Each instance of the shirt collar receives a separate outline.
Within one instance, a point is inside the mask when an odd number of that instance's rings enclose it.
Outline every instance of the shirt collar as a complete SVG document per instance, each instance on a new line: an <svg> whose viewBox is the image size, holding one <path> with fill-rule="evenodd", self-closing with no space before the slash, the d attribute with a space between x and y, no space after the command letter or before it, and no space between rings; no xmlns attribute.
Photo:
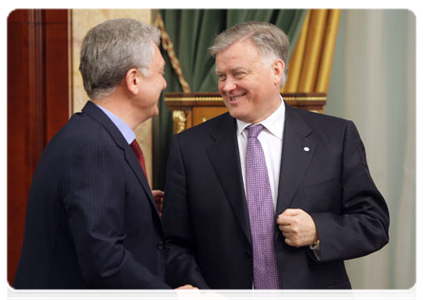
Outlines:
<svg viewBox="0 0 423 300"><path fill-rule="evenodd" d="M285 107L282 96L280 96L281 98L281 103L278 109L267 118L261 122L257 123L263 125L265 129L266 129L272 134L278 138L282 140L283 134L283 128L285 116ZM253 124L251 123L247 123L237 119L237 134L239 135L243 133L245 128Z"/></svg>
<svg viewBox="0 0 423 300"><path fill-rule="evenodd" d="M134 132L125 122L115 115L108 110L96 104L109 118L119 130L129 145L130 144L131 144L136 137L135 133Z"/></svg>

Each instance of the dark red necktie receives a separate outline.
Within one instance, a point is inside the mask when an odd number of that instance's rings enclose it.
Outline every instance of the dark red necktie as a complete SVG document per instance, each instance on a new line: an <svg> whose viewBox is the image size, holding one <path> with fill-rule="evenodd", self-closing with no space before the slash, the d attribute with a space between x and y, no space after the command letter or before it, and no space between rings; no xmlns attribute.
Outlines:
<svg viewBox="0 0 423 300"><path fill-rule="evenodd" d="M148 181L147 171L146 170L144 156L140 146L135 138L134 140L130 145L136 156L141 166Z"/></svg>

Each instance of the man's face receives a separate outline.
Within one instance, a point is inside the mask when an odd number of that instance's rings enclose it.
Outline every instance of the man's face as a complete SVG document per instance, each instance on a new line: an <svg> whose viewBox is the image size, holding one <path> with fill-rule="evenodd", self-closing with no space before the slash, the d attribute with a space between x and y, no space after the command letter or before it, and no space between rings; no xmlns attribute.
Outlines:
<svg viewBox="0 0 423 300"><path fill-rule="evenodd" d="M261 54L254 44L248 40L244 40L235 43L220 52L216 56L216 73L218 77L218 87L231 116L242 121L249 123L257 123L265 119L273 113L280 106L280 82L284 66L281 60L271 65L267 61L263 59Z"/></svg>
<svg viewBox="0 0 423 300"><path fill-rule="evenodd" d="M140 94L142 109L148 112L151 117L158 115L158 106L157 106L161 92L166 88L167 84L163 76L165 63L161 54L157 46L154 44L155 52L154 57L152 63L150 67L150 76L146 77L141 77L141 90Z"/></svg>

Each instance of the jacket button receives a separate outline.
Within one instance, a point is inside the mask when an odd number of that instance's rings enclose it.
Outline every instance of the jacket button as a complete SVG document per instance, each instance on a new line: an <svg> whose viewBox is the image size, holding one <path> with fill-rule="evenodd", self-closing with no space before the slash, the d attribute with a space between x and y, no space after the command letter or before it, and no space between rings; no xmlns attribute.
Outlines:
<svg viewBox="0 0 423 300"><path fill-rule="evenodd" d="M162 250L165 248L165 243L163 241L159 241L159 243L157 245L157 249Z"/></svg>
<svg viewBox="0 0 423 300"><path fill-rule="evenodd" d="M244 256L247 258L251 258L252 256L251 252L249 251L245 251Z"/></svg>

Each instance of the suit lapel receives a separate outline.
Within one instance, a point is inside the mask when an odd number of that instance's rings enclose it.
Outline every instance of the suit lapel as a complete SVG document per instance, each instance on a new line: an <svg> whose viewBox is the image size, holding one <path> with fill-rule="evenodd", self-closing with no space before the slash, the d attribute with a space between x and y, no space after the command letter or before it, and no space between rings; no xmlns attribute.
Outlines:
<svg viewBox="0 0 423 300"><path fill-rule="evenodd" d="M276 211L276 216L282 213L286 208L290 207L291 204L302 180L313 155L316 145L308 136L311 134L311 129L305 122L296 112L296 110L285 104L286 108L284 133L283 140L283 145L279 183L277 204Z"/></svg>
<svg viewBox="0 0 423 300"><path fill-rule="evenodd" d="M138 160L135 155L135 154L128 144L126 142L126 146L124 150L125 152L125 157L128 163L136 175L138 179L145 191L148 196L148 198L153 210L156 211L157 215L159 215L159 213L156 204L146 177Z"/></svg>
<svg viewBox="0 0 423 300"><path fill-rule="evenodd" d="M114 124L95 104L90 101L88 101L82 111L89 116L97 121L102 124L112 137L115 141L116 145L124 151L125 158L127 162L134 172L140 183L144 189L151 205L153 210L155 210L158 216L158 211L152 194L151 189L145 176L140 164L137 159L133 151L119 130Z"/></svg>
<svg viewBox="0 0 423 300"><path fill-rule="evenodd" d="M227 114L210 133L214 143L208 148L207 152L220 183L224 190L234 212L247 238L251 243L251 237L248 212L240 167L238 144L236 134L236 121ZM312 130L302 118L297 114L295 110L285 103L286 108L285 115L285 121L283 141L283 145L276 212L276 217L290 206L306 172L308 166L312 158L316 145L309 137Z"/></svg>
<svg viewBox="0 0 423 300"><path fill-rule="evenodd" d="M247 239L251 242L251 238L248 213L245 197L241 172L238 145L236 134L236 121L227 113L225 117L220 121L210 134L214 142L207 150L208 155L218 179L238 220Z"/></svg>

